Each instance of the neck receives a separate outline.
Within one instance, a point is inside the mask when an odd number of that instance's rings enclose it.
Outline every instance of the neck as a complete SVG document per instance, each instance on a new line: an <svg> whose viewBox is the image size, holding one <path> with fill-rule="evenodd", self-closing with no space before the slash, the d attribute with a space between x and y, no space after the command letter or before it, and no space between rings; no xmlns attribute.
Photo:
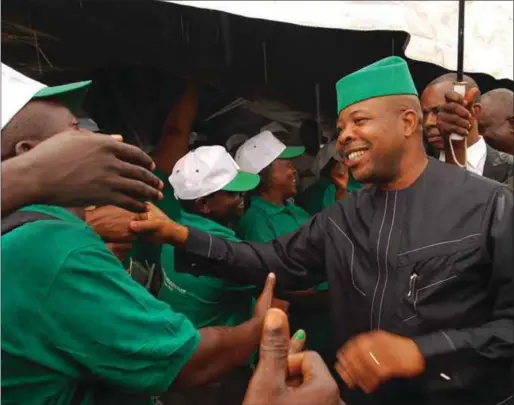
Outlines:
<svg viewBox="0 0 514 405"><path fill-rule="evenodd" d="M260 197L267 201L268 201L276 205L283 206L285 205L285 201L286 199L281 193L274 190L270 190L265 192L260 193Z"/></svg>
<svg viewBox="0 0 514 405"><path fill-rule="evenodd" d="M475 122L472 128L469 133L467 140L468 144L467 142L468 147L473 145L479 141L480 137L478 131L478 127L476 121Z"/></svg>
<svg viewBox="0 0 514 405"><path fill-rule="evenodd" d="M423 173L425 169L428 164L428 156L424 153L417 153L412 155L414 156L405 162L406 163L401 164L400 171L400 175L396 179L389 183L384 185L379 186L381 189L386 191L399 190L407 188L413 184L419 177Z"/></svg>

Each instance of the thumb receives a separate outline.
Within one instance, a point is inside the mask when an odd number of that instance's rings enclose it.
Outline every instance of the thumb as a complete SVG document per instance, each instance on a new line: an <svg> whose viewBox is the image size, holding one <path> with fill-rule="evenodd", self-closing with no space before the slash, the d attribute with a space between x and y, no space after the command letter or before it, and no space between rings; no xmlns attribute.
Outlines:
<svg viewBox="0 0 514 405"><path fill-rule="evenodd" d="M469 107L473 105L476 101L479 91L479 89L475 87L473 87L467 91L464 97L464 102L466 107Z"/></svg>
<svg viewBox="0 0 514 405"><path fill-rule="evenodd" d="M269 273L266 279L265 284L265 285L261 294L260 297L261 302L266 302L269 309L271 306L273 301L274 295L274 291L276 280L275 274L273 273Z"/></svg>
<svg viewBox="0 0 514 405"><path fill-rule="evenodd" d="M123 136L121 135L110 135L113 139L119 142L123 142Z"/></svg>
<svg viewBox="0 0 514 405"><path fill-rule="evenodd" d="M287 376L288 360L287 362L290 342L290 337L289 326L287 316L283 311L272 307L267 313L264 322L263 331L261 339L260 352L260 356L258 368L266 374L275 376L276 380L284 384Z"/></svg>

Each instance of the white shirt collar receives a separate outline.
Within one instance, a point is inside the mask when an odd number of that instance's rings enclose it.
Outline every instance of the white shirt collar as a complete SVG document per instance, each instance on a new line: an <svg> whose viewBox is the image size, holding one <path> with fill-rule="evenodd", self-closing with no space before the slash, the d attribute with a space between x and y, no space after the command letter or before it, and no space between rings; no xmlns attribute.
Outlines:
<svg viewBox="0 0 514 405"><path fill-rule="evenodd" d="M486 143L483 137L479 135L479 139L476 143L472 145L467 148L467 170L475 173L482 176L483 174L487 152L487 148ZM439 157L439 161L445 162L445 152L441 150Z"/></svg>

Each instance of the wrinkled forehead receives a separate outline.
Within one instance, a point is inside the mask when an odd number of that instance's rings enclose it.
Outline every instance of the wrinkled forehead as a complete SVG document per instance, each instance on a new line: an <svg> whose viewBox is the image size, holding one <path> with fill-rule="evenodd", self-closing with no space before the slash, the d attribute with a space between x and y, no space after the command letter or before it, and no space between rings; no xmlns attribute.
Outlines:
<svg viewBox="0 0 514 405"><path fill-rule="evenodd" d="M453 84L451 81L447 81L433 85L428 87L424 90L420 99L423 108L430 108L435 107L441 105L445 103L445 93L453 90Z"/></svg>

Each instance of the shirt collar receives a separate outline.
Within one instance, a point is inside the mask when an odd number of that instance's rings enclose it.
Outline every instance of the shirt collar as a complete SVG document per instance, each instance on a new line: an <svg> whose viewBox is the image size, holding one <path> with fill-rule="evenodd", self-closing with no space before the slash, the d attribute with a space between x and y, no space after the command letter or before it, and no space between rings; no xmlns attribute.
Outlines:
<svg viewBox="0 0 514 405"><path fill-rule="evenodd" d="M27 206L21 209L21 211L35 211L49 215L57 218L63 221L70 222L74 222L78 224L86 225L85 221L84 221L79 217L73 213L63 207L47 205L39 204Z"/></svg>
<svg viewBox="0 0 514 405"><path fill-rule="evenodd" d="M266 200L259 196L253 196L251 199L251 207L254 206L264 211L269 215L277 215L283 213L290 204L289 202L286 202L284 206L277 205Z"/></svg>
<svg viewBox="0 0 514 405"><path fill-rule="evenodd" d="M479 169L479 166L482 160L486 156L487 150L486 143L483 137L479 135L479 140L474 144L467 148L467 163L475 169Z"/></svg>
<svg viewBox="0 0 514 405"><path fill-rule="evenodd" d="M472 145L467 148L467 164L471 166L474 169L478 169L481 163L482 159L486 156L487 152L487 146L485 141L483 137L479 135L479 139L476 143ZM439 156L439 161L446 162L445 155L445 151L441 149Z"/></svg>

